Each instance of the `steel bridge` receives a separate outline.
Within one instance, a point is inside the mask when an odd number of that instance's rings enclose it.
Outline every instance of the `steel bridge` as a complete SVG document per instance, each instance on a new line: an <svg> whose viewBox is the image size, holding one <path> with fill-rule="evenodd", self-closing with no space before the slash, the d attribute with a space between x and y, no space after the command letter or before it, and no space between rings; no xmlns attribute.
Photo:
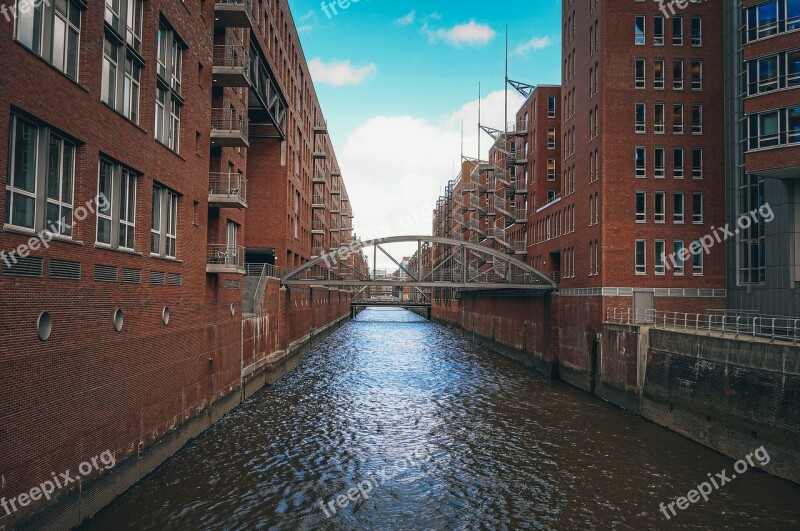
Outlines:
<svg viewBox="0 0 800 531"><path fill-rule="evenodd" d="M352 291L352 306L377 306L430 307L434 289L451 289L459 292L489 290L523 290L546 294L557 289L557 285L545 274L503 252L467 241L431 236L396 236L366 241L357 240L330 251L283 275L280 282L286 287L328 287ZM355 268L351 257L373 247L373 266L371 270ZM403 243L405 251L413 244L417 249L411 257L397 256L388 251L386 246ZM387 257L397 268L385 271L377 268L377 257L379 253Z"/></svg>

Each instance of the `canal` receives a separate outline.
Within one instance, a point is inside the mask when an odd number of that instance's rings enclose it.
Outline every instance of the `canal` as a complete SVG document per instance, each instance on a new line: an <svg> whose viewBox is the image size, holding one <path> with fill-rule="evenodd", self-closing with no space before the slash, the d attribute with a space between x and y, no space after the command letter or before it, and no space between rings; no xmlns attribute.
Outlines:
<svg viewBox="0 0 800 531"><path fill-rule="evenodd" d="M733 460L559 382L553 382L470 341L469 337L428 322L407 310L369 308L322 343L275 386L262 390L194 441L88 523L84 529L518 529L659 529L664 528L791 529L800 527L800 487L753 469L736 475ZM721 473L731 480L684 509L672 504L677 514L668 521L659 508Z"/></svg>

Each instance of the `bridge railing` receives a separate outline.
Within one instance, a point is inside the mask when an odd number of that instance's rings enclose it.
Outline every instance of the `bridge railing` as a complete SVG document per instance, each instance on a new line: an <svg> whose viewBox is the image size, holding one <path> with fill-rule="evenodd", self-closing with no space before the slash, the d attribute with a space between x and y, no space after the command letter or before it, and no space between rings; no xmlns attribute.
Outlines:
<svg viewBox="0 0 800 531"><path fill-rule="evenodd" d="M796 345L800 339L800 318L781 316L758 315L746 312L721 310L709 310L705 313L669 312L652 309L608 308L606 314L606 322L612 323L636 325L650 325L656 328L673 329L681 329L709 335L718 334L722 337L729 335L733 337L748 337L766 339L770 341L789 341Z"/></svg>

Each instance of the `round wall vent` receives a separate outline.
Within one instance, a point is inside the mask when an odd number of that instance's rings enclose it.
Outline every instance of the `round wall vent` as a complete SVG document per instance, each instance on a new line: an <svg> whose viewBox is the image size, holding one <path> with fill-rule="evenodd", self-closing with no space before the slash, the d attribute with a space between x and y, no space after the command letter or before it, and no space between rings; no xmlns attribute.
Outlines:
<svg viewBox="0 0 800 531"><path fill-rule="evenodd" d="M230 308L230 312L231 316L235 316L235 304L233 303L231 303Z"/></svg>
<svg viewBox="0 0 800 531"><path fill-rule="evenodd" d="M117 332L119 332L122 330L124 323L124 318L122 309L117 308L114 312L113 317L114 327Z"/></svg>
<svg viewBox="0 0 800 531"><path fill-rule="evenodd" d="M40 313L37 320L37 330L38 336L40 340L44 341L48 340L51 334L52 330L52 319L49 313L45 311Z"/></svg>
<svg viewBox="0 0 800 531"><path fill-rule="evenodd" d="M170 312L169 308L165 306L162 310L162 321L164 325L168 325L170 320Z"/></svg>

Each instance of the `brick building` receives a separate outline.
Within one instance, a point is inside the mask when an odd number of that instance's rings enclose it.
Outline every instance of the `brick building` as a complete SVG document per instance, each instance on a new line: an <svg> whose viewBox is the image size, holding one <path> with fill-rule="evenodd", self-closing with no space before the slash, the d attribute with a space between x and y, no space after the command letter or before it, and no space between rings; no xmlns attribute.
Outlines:
<svg viewBox="0 0 800 531"><path fill-rule="evenodd" d="M699 312L726 306L726 245L719 240L700 248L725 223L724 94L722 5L712 2L693 2L675 13L655 2L581 2L563 1L562 87L533 87L513 82L509 83L529 97L504 132L482 128L496 140L487 162L473 161L471 174L486 174L480 181L486 210L483 243L515 253L518 239L526 240L524 259L559 282L554 322L563 379L585 371L597 346L597 336L607 308ZM462 167L462 175L451 183L434 216L439 230L447 228L448 216L448 200L467 174ZM526 207L526 216L511 214L510 205ZM518 196L508 189L527 192Z"/></svg>
<svg viewBox="0 0 800 531"><path fill-rule="evenodd" d="M4 225L0 235L2 270L0 277L0 445L1 497L9 501L49 477L110 449L121 468L133 467L90 502L74 502L75 486L58 493L54 501L34 500L0 512L0 525L27 519L49 505L88 503L80 514L65 509L53 518L73 526L242 399L245 379L253 380L270 353L285 351L311 334L350 313L347 297L334 290L281 291L270 266L295 267L311 258L313 245L327 248L352 240L352 212L294 23L285 0L222 0L185 3L172 0L123 0L100 3L60 0L13 11L14 17L0 27L0 166L5 168ZM325 221L323 240L313 240L316 219ZM290 318L302 305L311 314L293 322ZM363 256L353 255L353 267L365 270ZM81 493L97 478L86 476Z"/></svg>

